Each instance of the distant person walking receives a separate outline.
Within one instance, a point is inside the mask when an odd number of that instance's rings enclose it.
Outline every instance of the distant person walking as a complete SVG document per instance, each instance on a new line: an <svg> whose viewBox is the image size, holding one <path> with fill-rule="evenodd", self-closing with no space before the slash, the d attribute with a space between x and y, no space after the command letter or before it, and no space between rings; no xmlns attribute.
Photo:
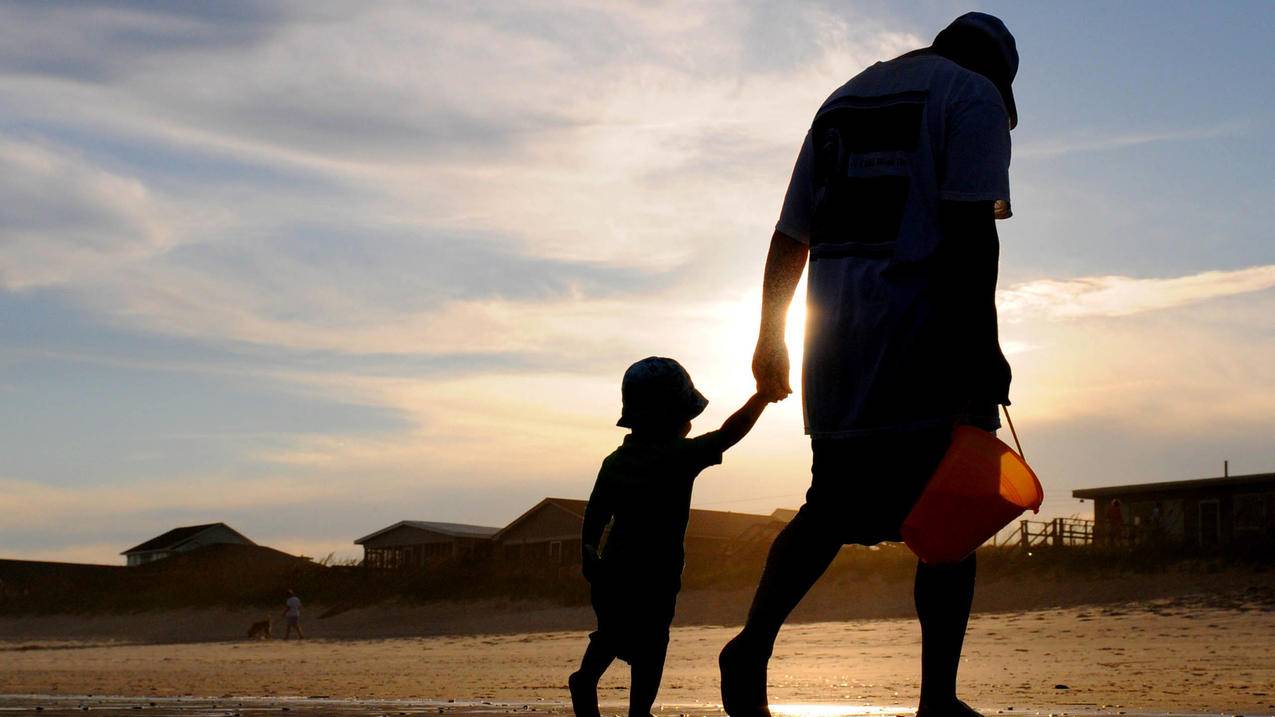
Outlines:
<svg viewBox="0 0 1275 717"><path fill-rule="evenodd" d="M803 400L813 456L811 485L804 506L773 542L745 627L720 653L723 706L732 717L767 715L766 669L777 634L787 617L845 544L901 540L900 527L948 448L954 424L966 423L992 432L999 427L996 404L1008 404L1010 369L999 347L994 294L998 270L999 242L994 220L1009 218L1010 130L1018 120L1011 85L1019 63L1014 39L999 18L969 12L939 33L931 46L870 66L834 92L817 112L799 154L766 262L761 324L752 366L760 394L791 393L784 327L790 301L809 258L808 306L803 375ZM917 565L914 599L922 630L922 681L918 717L944 717L977 714L956 697L956 676L974 588L975 562L972 556L954 565Z"/></svg>
<svg viewBox="0 0 1275 717"><path fill-rule="evenodd" d="M622 444L603 461L586 509L582 531L582 569L591 586L591 599L597 618L597 630L591 634L579 669L567 679L576 717L599 717L597 688L600 678L617 657L629 663L631 670L629 717L648 717L660 685L684 560L684 544L694 480L705 468L721 463L725 451L740 441L752 428L773 396L754 395L717 430L690 439L691 422L708 404L678 361L652 356L628 367L622 382L623 410L617 425L630 429ZM609 525L605 545L601 540Z"/></svg>
<svg viewBox="0 0 1275 717"><path fill-rule="evenodd" d="M1110 501L1106 511L1107 529L1107 543L1110 545L1117 545L1123 543L1125 530L1125 523L1121 500L1117 498Z"/></svg>
<svg viewBox="0 0 1275 717"><path fill-rule="evenodd" d="M304 638L300 625L301 603L299 598L292 590L288 590L283 615L286 624L285 635L285 640L290 638L294 629L299 640Z"/></svg>

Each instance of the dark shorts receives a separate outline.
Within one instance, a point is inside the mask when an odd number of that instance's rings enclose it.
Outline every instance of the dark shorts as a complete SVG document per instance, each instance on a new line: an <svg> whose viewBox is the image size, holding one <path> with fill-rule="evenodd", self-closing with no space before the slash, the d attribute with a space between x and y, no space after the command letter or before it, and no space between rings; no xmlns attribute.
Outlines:
<svg viewBox="0 0 1275 717"><path fill-rule="evenodd" d="M662 653L668 643L670 626L674 616L680 581L670 579L648 580L639 575L625 574L616 575L613 569L598 576L591 585L591 600L598 622L598 630L591 635L591 639L604 641L618 658L631 663L647 654Z"/></svg>
<svg viewBox="0 0 1275 717"><path fill-rule="evenodd" d="M874 545L886 541L901 541L901 526L945 455L951 441L952 425L944 425L863 436L812 439L812 481L804 504L794 519L804 529L812 529L844 544Z"/></svg>

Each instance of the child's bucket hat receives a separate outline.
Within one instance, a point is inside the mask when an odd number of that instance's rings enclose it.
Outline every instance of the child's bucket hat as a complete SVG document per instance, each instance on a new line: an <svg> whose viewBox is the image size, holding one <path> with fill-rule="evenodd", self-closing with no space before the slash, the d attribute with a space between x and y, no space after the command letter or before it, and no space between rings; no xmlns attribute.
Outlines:
<svg viewBox="0 0 1275 717"><path fill-rule="evenodd" d="M674 359L662 357L648 357L631 365L625 373L622 384L622 414L616 425L627 428L655 423L680 423L697 417L708 404L708 400L695 387L687 371Z"/></svg>

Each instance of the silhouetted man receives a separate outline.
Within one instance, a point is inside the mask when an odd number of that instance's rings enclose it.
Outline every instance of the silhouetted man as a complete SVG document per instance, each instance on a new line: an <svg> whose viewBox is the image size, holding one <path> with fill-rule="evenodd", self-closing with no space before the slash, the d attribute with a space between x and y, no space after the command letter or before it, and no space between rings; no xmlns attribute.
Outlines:
<svg viewBox="0 0 1275 717"><path fill-rule="evenodd" d="M949 446L953 426L960 421L992 431L999 427L997 403L1008 404L1009 367L999 348L994 300L999 245L994 219L1009 217L1010 130L1017 122L1011 83L1019 65L1014 39L998 18L969 12L940 33L931 46L868 68L833 93L816 114L799 156L767 257L761 326L752 368L761 394L790 394L784 324L791 297L809 258L808 304L803 383L806 429L812 440L812 481L804 506L773 543L745 628L721 653L723 703L731 716L767 715L766 666L782 623L844 545L900 540L900 526ZM974 587L975 564L973 556L951 566L918 565L914 594L923 636L920 717L977 714L956 697L956 675Z"/></svg>

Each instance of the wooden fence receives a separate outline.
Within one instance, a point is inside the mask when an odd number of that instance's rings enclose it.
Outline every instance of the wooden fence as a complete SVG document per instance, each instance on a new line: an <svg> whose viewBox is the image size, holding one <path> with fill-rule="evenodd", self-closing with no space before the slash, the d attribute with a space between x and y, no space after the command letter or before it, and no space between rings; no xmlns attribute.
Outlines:
<svg viewBox="0 0 1275 717"><path fill-rule="evenodd" d="M1094 521L1075 518L1056 518L1050 521L1034 521L1024 520L1020 521L1020 547L1025 551L1029 551L1033 548L1084 545L1092 544L1094 540Z"/></svg>

